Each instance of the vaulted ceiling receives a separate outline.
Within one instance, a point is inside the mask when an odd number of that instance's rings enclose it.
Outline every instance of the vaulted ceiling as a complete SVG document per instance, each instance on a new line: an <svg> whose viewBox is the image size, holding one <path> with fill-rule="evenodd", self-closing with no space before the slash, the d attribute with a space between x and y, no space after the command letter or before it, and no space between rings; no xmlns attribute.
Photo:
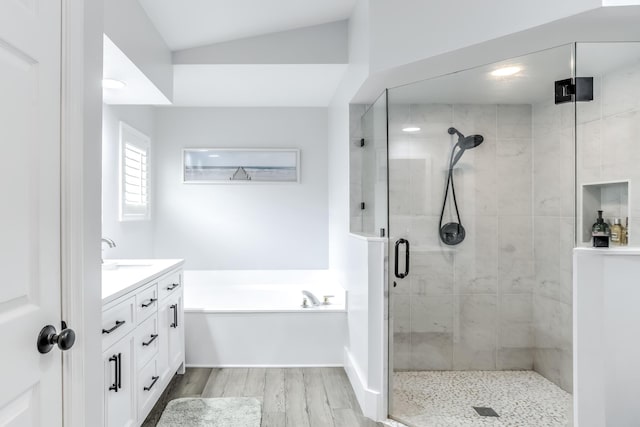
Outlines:
<svg viewBox="0 0 640 427"><path fill-rule="evenodd" d="M179 0L138 0L141 4L171 50L177 50L238 39L322 24L348 18L357 0Z"/></svg>

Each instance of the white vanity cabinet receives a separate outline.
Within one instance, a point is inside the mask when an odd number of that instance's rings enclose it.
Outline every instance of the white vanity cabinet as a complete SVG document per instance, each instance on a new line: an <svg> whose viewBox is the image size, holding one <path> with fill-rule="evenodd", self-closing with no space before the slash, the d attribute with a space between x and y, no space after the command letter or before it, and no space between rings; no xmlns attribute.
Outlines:
<svg viewBox="0 0 640 427"><path fill-rule="evenodd" d="M119 275L124 287L114 294L103 295L103 343L105 426L110 427L140 426L176 372L184 373L184 340L181 260L158 260L157 265L151 262L141 267L137 273L129 271ZM118 289L114 283L118 278L117 272L103 272L103 283L107 282L114 289Z"/></svg>

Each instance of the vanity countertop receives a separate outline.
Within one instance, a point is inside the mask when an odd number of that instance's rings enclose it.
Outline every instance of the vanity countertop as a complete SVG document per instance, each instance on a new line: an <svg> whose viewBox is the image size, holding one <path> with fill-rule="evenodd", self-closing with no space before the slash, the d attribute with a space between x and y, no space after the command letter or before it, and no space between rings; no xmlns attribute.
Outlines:
<svg viewBox="0 0 640 427"><path fill-rule="evenodd" d="M184 264L184 260L180 259L120 259L116 260L104 260L104 265L102 271L102 299L103 305L112 301L141 285L158 277Z"/></svg>

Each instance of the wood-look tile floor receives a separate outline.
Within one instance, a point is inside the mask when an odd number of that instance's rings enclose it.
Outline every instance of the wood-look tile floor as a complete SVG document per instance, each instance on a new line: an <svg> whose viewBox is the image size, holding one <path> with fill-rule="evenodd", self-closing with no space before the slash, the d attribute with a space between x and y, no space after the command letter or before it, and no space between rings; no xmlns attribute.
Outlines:
<svg viewBox="0 0 640 427"><path fill-rule="evenodd" d="M166 405L170 400L183 397L256 397L262 400L262 427L376 427L382 425L363 416L345 372L342 368L188 368L185 374L175 376L145 421L142 427L155 427Z"/></svg>

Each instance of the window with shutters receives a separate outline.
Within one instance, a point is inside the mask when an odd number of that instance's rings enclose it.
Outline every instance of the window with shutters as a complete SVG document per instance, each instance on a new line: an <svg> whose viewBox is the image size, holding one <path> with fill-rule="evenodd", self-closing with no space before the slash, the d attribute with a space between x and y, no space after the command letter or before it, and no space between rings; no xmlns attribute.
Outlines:
<svg viewBox="0 0 640 427"><path fill-rule="evenodd" d="M148 220L150 216L149 181L149 158L150 140L147 136L123 122L120 122L120 221L139 220Z"/></svg>

